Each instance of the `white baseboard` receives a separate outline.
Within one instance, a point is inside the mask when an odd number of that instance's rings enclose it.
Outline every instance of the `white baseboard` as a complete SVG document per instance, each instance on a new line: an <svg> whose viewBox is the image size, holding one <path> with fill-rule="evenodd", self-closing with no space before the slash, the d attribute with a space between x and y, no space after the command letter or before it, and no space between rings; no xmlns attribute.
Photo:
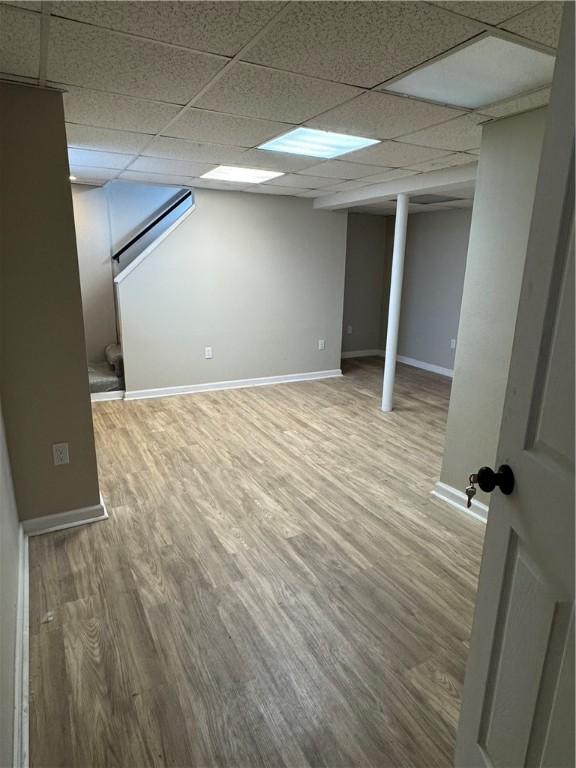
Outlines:
<svg viewBox="0 0 576 768"><path fill-rule="evenodd" d="M29 673L29 579L28 556L28 538L24 532L22 524L20 524L19 535L18 594L17 598L14 694L13 765L17 768L28 768L29 760L29 752L28 748L29 738L29 687L28 683Z"/></svg>
<svg viewBox="0 0 576 768"><path fill-rule="evenodd" d="M362 350L343 352L341 354L341 359L346 359L368 357L384 357L384 350L378 349L365 349L367 350Z"/></svg>
<svg viewBox="0 0 576 768"><path fill-rule="evenodd" d="M156 398L221 390L243 388L304 381L324 379L343 376L340 369L332 369L323 371L245 379L202 384L198 384L139 390L126 391L125 400Z"/></svg>
<svg viewBox="0 0 576 768"><path fill-rule="evenodd" d="M103 392L91 393L91 402L97 402L119 400L124 399L125 394L123 390L113 390L115 391Z"/></svg>
<svg viewBox="0 0 576 768"><path fill-rule="evenodd" d="M97 522L108 518L108 514L104 503L101 497L100 503L92 506L76 509L23 521L22 525L24 533L28 536L33 536L56 531L89 523Z"/></svg>
<svg viewBox="0 0 576 768"><path fill-rule="evenodd" d="M480 501L473 499L471 508L467 509L467 498L464 492L457 489L442 482L437 482L432 492L433 496L447 503L453 507L485 523L487 522L488 506Z"/></svg>
<svg viewBox="0 0 576 768"><path fill-rule="evenodd" d="M398 354L397 359L398 362L442 375L453 378L454 374L454 370L404 356ZM362 350L346 352L341 352L341 358L344 359L368 357L385 357L385 351L381 349L370 349L366 350Z"/></svg>
<svg viewBox="0 0 576 768"><path fill-rule="evenodd" d="M404 364L442 375L448 377L453 378L454 374L454 370L411 358L399 355L397 357L397 361Z"/></svg>
<svg viewBox="0 0 576 768"><path fill-rule="evenodd" d="M24 521L19 526L19 560L16 629L14 709L14 731L13 762L14 768L28 768L29 764L29 568L28 545L29 537L107 519L108 515L104 502L101 497L100 504L88 507Z"/></svg>

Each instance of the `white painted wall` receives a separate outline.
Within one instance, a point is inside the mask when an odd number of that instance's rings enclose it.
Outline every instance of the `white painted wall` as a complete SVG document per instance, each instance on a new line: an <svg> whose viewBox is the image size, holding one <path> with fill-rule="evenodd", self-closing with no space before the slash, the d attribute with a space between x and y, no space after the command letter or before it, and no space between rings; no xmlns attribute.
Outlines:
<svg viewBox="0 0 576 768"><path fill-rule="evenodd" d="M340 367L340 361L347 213L314 211L310 200L243 193L197 190L196 210L142 263L118 285L127 391L140 390L336 369ZM204 359L204 347L213 346L213 360ZM318 350L318 339L326 340L326 350Z"/></svg>
<svg viewBox="0 0 576 768"><path fill-rule="evenodd" d="M108 198L109 206L111 249L113 253L125 244L142 228L143 224L169 201L178 191L178 187L151 185L119 181L108 183L105 188Z"/></svg>
<svg viewBox="0 0 576 768"><path fill-rule="evenodd" d="M72 184L72 192L82 299L87 358L91 363L105 360L104 350L106 345L115 342L117 338L113 288L113 275L111 257L111 245L106 188Z"/></svg>
<svg viewBox="0 0 576 768"><path fill-rule="evenodd" d="M450 339L457 339L472 209L465 209L413 214L409 216L404 273L398 349L398 355L450 369L454 368L455 350L450 349Z"/></svg>
<svg viewBox="0 0 576 768"><path fill-rule="evenodd" d="M460 326L441 480L445 484L463 490L470 474L482 466L494 464L500 428L528 238L546 116L546 111L542 109L486 124L483 133L465 276ZM490 499L479 490L476 498L485 503Z"/></svg>

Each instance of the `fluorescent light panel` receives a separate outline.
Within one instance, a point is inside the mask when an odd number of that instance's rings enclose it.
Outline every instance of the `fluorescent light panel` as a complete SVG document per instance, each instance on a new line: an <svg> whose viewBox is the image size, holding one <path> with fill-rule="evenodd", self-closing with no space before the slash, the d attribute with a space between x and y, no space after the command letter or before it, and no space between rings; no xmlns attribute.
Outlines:
<svg viewBox="0 0 576 768"><path fill-rule="evenodd" d="M553 56L495 36L488 36L439 60L421 68L387 86L387 91L457 106L477 108L548 85L552 80L555 60Z"/></svg>
<svg viewBox="0 0 576 768"><path fill-rule="evenodd" d="M324 131L303 127L299 127L260 145L257 149L329 159L379 143L380 140L350 135Z"/></svg>
<svg viewBox="0 0 576 768"><path fill-rule="evenodd" d="M277 172L258 169L222 165L203 174L200 178L249 184L252 183L257 184L265 182L286 174L282 172Z"/></svg>

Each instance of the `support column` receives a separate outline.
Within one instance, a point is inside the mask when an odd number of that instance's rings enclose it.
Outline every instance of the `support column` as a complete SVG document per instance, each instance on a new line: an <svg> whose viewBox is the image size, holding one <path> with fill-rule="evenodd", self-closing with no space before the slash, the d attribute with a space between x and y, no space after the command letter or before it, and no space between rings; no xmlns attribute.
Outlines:
<svg viewBox="0 0 576 768"><path fill-rule="evenodd" d="M385 357L382 404L382 410L388 412L392 410L396 364L396 360L400 314L403 273L409 197L402 193L397 196L392 267Z"/></svg>

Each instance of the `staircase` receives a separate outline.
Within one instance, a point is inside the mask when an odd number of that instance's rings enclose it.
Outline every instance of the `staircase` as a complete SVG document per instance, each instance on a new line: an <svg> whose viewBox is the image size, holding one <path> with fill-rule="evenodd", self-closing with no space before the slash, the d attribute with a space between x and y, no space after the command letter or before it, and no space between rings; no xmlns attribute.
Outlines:
<svg viewBox="0 0 576 768"><path fill-rule="evenodd" d="M182 188L158 211L147 221L143 222L142 228L115 252L112 258L115 264L114 275L115 290L119 281L135 268L194 208L194 199L191 189ZM124 369L118 308L117 292L116 297L116 322L120 343L111 343L105 349L106 362L89 363L88 370L90 394L110 393L125 390Z"/></svg>

